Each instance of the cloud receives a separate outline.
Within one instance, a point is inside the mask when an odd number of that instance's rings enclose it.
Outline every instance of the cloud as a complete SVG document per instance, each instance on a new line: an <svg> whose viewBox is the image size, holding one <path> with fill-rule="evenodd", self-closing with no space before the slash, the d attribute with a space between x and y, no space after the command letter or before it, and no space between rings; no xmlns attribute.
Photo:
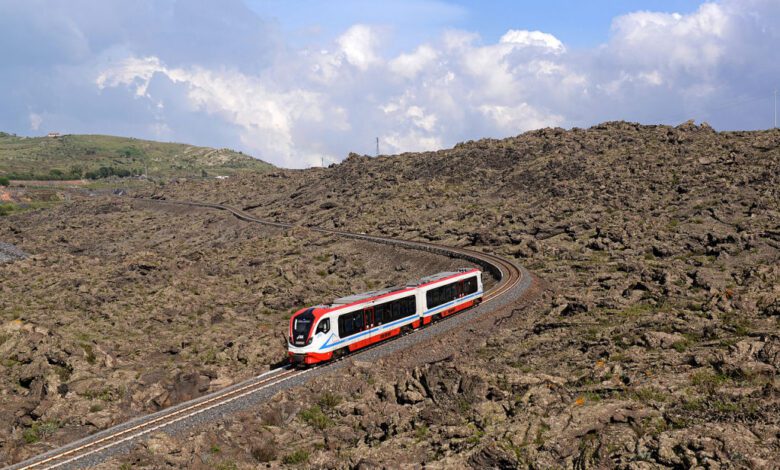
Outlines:
<svg viewBox="0 0 780 470"><path fill-rule="evenodd" d="M404 53L393 59L388 64L391 71L397 75L409 79L413 78L432 63L438 57L439 53L432 47L428 45L421 45L413 53Z"/></svg>
<svg viewBox="0 0 780 470"><path fill-rule="evenodd" d="M321 155L315 155L304 145L296 144L293 140L293 127L306 122L314 122L323 129L340 129L345 125L341 110L336 109L332 112L323 105L323 98L316 92L300 89L274 90L261 79L233 70L213 71L199 67L187 68L168 68L156 57L135 58L131 57L104 71L96 78L95 84L102 89L124 85L135 89L134 96L154 100L158 98L149 91L151 83L158 78L185 88L189 103L194 110L208 113L239 127L242 143L263 155L270 155L275 162L288 166L304 166L319 163ZM157 106L164 107L161 101Z"/></svg>
<svg viewBox="0 0 780 470"><path fill-rule="evenodd" d="M345 56L347 61L359 69L365 71L368 67L380 61L375 52L376 46L378 42L377 33L369 26L359 24L351 27L338 38L337 42Z"/></svg>
<svg viewBox="0 0 780 470"><path fill-rule="evenodd" d="M281 27L258 17L237 0L177 2L173 0L141 0L132 6L118 0L95 2L76 0L68 6L40 1L0 3L0 42L26 47L12 47L0 78L0 89L15 91L3 94L0 127L12 131L38 130L43 115L49 128L70 132L104 132L237 148L282 166L300 167L341 160L351 151L373 153L376 136L384 153L434 149L481 137L503 137L544 126L586 126L612 119L675 123L694 117L722 128L756 128L770 125L771 95L780 66L770 59L780 35L780 4L770 0L727 0L705 3L691 13L641 11L615 17L606 42L594 48L571 47L549 31L510 29L493 42L473 31L446 29L399 49L400 32L385 24L356 23L329 38L320 34L304 45L290 45Z"/></svg>
<svg viewBox="0 0 780 470"><path fill-rule="evenodd" d="M561 53L565 51L565 47L561 41L553 35L539 31L514 30L510 30L500 38L499 44L510 44L514 46L529 47L536 47L548 50L557 53Z"/></svg>
<svg viewBox="0 0 780 470"><path fill-rule="evenodd" d="M43 117L40 115L36 113L31 112L29 115L30 129L34 131L38 131L40 127L43 122Z"/></svg>

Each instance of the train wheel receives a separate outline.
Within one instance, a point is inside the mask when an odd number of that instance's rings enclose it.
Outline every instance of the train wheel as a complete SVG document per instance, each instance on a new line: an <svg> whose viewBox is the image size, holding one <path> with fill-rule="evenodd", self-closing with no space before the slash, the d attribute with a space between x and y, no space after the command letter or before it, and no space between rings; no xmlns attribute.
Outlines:
<svg viewBox="0 0 780 470"><path fill-rule="evenodd" d="M332 360L337 360L345 356L348 352L347 348L342 348L334 351L332 356Z"/></svg>

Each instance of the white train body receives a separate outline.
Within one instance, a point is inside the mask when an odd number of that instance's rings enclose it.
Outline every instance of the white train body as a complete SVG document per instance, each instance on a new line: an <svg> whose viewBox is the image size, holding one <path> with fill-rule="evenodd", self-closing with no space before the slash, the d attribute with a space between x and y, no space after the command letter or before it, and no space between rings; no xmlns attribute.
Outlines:
<svg viewBox="0 0 780 470"><path fill-rule="evenodd" d="M480 303L483 295L483 287L480 269L461 269L456 272L443 272L408 283L404 286L391 288L354 295L338 299L329 305L322 305L301 309L291 317L289 330L288 353L291 362L308 365L329 360L336 355L356 350L398 335L404 330L430 323L433 319L447 316Z"/></svg>

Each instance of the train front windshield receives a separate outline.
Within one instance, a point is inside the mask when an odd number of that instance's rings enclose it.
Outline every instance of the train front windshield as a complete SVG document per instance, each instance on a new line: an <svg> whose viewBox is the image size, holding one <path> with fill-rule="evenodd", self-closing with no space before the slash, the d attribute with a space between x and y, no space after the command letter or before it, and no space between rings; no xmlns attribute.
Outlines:
<svg viewBox="0 0 780 470"><path fill-rule="evenodd" d="M305 345L314 321L313 308L311 308L293 318L293 324L291 342L297 346L303 346Z"/></svg>

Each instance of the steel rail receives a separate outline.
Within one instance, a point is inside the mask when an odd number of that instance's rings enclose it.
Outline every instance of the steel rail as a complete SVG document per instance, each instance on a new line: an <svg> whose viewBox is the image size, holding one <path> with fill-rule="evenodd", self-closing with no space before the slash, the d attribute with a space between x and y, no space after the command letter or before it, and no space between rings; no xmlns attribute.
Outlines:
<svg viewBox="0 0 780 470"><path fill-rule="evenodd" d="M130 421L105 430L11 466L11 469L59 468L136 439L186 419L305 374L313 369L296 370L287 365L260 375L254 378L212 393ZM348 238L409 248L461 259L480 265L498 281L483 297L483 304L496 300L514 288L523 278L523 271L512 262L494 255L464 248L442 246L427 242L398 239L315 227L301 226L307 230ZM142 199L154 202L224 210L241 220L281 228L295 228L294 224L263 220L234 207L220 204L158 199ZM322 369L351 358L354 354L329 362L315 369ZM386 341L358 350L358 354L387 344ZM416 329L408 334L412 334L422 329Z"/></svg>

